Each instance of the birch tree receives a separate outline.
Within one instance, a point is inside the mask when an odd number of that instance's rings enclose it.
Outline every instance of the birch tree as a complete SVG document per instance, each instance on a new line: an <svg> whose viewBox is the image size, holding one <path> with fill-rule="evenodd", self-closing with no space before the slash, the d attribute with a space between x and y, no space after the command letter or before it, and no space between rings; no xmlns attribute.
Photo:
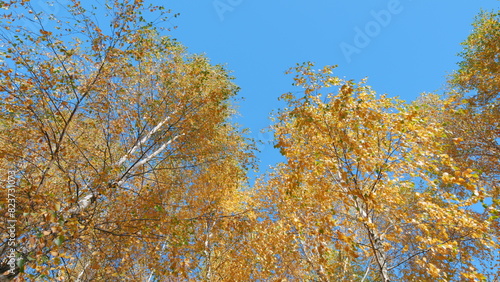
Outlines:
<svg viewBox="0 0 500 282"><path fill-rule="evenodd" d="M500 17L499 11L493 12L482 11L477 17L473 25L473 31L463 43L464 49L460 54L462 59L458 69L449 80L450 90L447 94L451 101L449 110L443 114L447 122L447 128L450 132L449 145L450 153L462 162L482 172L481 177L495 196L494 207L498 208L498 203L500 192L499 179L500 173L499 169L500 165L500 127L499 123L500 117Z"/></svg>
<svg viewBox="0 0 500 282"><path fill-rule="evenodd" d="M269 222L281 231L263 235L271 240L286 241L275 255L275 264L287 271L277 275L282 279L291 274L299 279L326 281L468 281L484 279L484 269L477 269L475 262L477 258L490 259L490 248L498 247L494 235L494 226L471 206L487 197L487 192L478 185L478 173L469 168L459 168L452 157L444 153L445 145L440 141L445 131L442 125L433 121L422 107L382 95L378 96L364 81L358 83L338 78L332 74L332 66L314 71L312 63L305 63L293 69L295 85L303 87L305 93L299 96L289 93L282 96L289 106L278 113L274 127L277 147L286 158L262 185L263 205L271 214ZM269 252L264 249L262 257Z"/></svg>
<svg viewBox="0 0 500 282"><path fill-rule="evenodd" d="M98 7L99 14L88 4L70 0L57 16L35 11L29 1L1 2L4 9L1 31L2 60L0 74L1 113L0 132L0 163L3 179L7 170L15 171L15 212L3 215L1 258L5 269L10 249L16 255L14 273L4 273L5 278L20 275L25 279L73 281L94 281L175 279L199 276L208 279L213 275L212 261L213 238L217 238L219 224L241 217L245 214L245 172L252 158L242 131L229 121L234 111L230 103L238 90L225 68L211 65L206 57L188 54L183 46L167 36L160 35L155 22L147 22L145 18L167 19L168 12L162 6L148 6L141 1L107 1ZM10 246L6 228L9 217L16 220L14 245ZM2 208L6 210L6 192L2 190ZM37 28L29 28L21 21L28 21Z"/></svg>

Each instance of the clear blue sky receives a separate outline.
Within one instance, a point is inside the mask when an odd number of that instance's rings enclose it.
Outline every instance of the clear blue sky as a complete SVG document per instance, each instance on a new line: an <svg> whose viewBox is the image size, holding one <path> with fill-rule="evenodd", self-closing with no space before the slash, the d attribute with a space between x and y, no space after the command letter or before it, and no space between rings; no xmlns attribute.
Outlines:
<svg viewBox="0 0 500 282"><path fill-rule="evenodd" d="M369 78L368 82L380 94L385 93L411 101L423 92L437 91L442 88L447 75L455 69L461 45L471 31L471 23L480 10L498 10L500 2L496 0L455 1L405 0L356 0L352 1L318 0L184 0L162 3L180 16L169 23L179 27L170 34L184 44L191 53L205 53L214 63L226 65L236 78L236 82L241 88L240 96L245 99L238 104L241 115L236 121L251 131L251 137L270 142L272 135L258 133L271 124L269 117L271 112L284 105L276 100L282 93L298 90L291 86L291 77L283 74L285 70L299 62L314 61L318 67L339 64L336 75L352 79ZM270 144L258 146L262 152L258 155L262 171L282 158L277 151Z"/></svg>

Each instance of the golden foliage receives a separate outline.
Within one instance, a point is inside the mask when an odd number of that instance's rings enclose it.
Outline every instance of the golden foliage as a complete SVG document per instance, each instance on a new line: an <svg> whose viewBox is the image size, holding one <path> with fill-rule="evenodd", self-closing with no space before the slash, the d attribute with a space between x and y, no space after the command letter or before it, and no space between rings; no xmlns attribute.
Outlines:
<svg viewBox="0 0 500 282"><path fill-rule="evenodd" d="M61 18L34 12L28 0L1 2L6 11L0 23L0 113L0 167L4 189L0 190L2 217L0 256L0 270L7 271L9 255L14 254L14 274L0 273L0 279L63 281L493 281L499 277L498 120L498 50L498 14L481 13L462 55L464 60L450 84L454 90L445 98L429 93L412 103L378 94L364 80L356 82L333 76L334 66L315 70L312 62L293 67L294 85L303 88L300 95L288 93L281 96L288 106L277 114L274 125L275 143L286 160L258 180L253 190L247 187L247 171L253 164L252 145L231 119L234 112L230 102L238 90L224 67L211 65L206 57L187 54L184 47L169 37L161 36L154 23L146 23L147 13L159 13L159 19L166 19L166 11L160 6L146 6L141 0L112 0L102 5L109 15L99 26L87 4L72 0ZM24 18L38 24L35 29L17 23ZM15 233L9 226L11 219L15 219Z"/></svg>
<svg viewBox="0 0 500 282"><path fill-rule="evenodd" d="M233 228L231 223L246 214L246 170L252 159L241 131L229 121L233 113L229 102L238 90L221 66L212 66L206 58L187 54L182 46L169 38L160 36L156 30L140 20L140 14L145 8L140 1L114 1L109 9L114 27L107 33L101 30L79 3L74 0L68 11L75 18L74 27L55 20L57 33L45 31L42 25L39 37L34 37L28 32L12 37L8 32L2 36L8 55L1 66L0 89L2 114L0 137L2 147L0 163L3 179L7 171L16 171L16 225L15 252L25 266L16 268L27 279L106 281L132 280L145 281L151 277L190 278L209 279L220 253L231 250L233 241L224 239ZM77 38L66 37L82 27L86 31ZM2 260L8 253L8 248L2 248ZM21 2L16 9L30 8ZM2 199L8 198L2 189ZM5 247L9 238L3 237Z"/></svg>
<svg viewBox="0 0 500 282"><path fill-rule="evenodd" d="M286 232L269 234L270 239L287 242L278 251L280 269L293 269L293 273L281 273L277 277L283 278L290 274L302 280L314 279L322 281L359 281L363 279L387 281L413 281L460 280L469 275L476 258L489 258L489 248L497 248L497 242L491 235L493 226L479 213L472 210L471 206L486 197L486 192L478 187L476 178L470 169L459 170L453 159L443 153L444 147L441 141L446 129L430 118L424 108L414 104L407 105L396 99L378 95L363 81L356 83L333 76L331 66L314 72L311 62L297 66L295 82L305 89L303 97L296 98L290 93L283 95L289 106L279 114L274 130L278 147L286 158L286 162L278 165L268 182L262 184L262 199L266 210L272 210L269 225L280 225ZM291 267L289 261L297 261Z"/></svg>

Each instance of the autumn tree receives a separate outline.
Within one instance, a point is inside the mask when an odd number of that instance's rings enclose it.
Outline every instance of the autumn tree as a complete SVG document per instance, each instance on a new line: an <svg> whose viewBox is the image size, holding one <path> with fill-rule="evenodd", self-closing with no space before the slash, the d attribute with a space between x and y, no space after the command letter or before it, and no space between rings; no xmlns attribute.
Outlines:
<svg viewBox="0 0 500 282"><path fill-rule="evenodd" d="M449 79L449 89L441 102L447 104L446 109L435 114L443 121L447 134L443 141L447 144L446 149L447 153L455 159L461 167L469 167L478 172L481 184L488 193L489 197L482 203L484 217L492 221L495 227L497 243L500 239L500 222L499 218L500 206L500 187L499 183L500 171L500 106L499 94L500 90L500 12L489 12L483 11L477 16L473 26L473 31L463 43L464 48L460 55L462 59L458 64L459 68ZM484 266L485 268L500 269L499 249L491 251L497 258L496 262ZM488 277L489 282L500 279L500 270Z"/></svg>
<svg viewBox="0 0 500 282"><path fill-rule="evenodd" d="M500 102L499 98L500 88L500 12L481 12L476 19L473 31L464 43L464 49L461 54L462 60L459 64L459 70L454 73L449 82L450 88L448 99L454 102L448 111L444 112L442 116L447 123L447 128L449 132L449 148L450 154L463 163L482 172L481 177L484 185L490 189L493 195L493 204L490 211L497 213L492 216L498 216L500 188L499 184L500 170Z"/></svg>
<svg viewBox="0 0 500 282"><path fill-rule="evenodd" d="M18 276L23 279L78 281L142 281L158 279L198 279L211 280L224 262L220 254L232 250L241 238L230 236L236 225L232 223L246 216L245 197L246 170L252 159L250 149L240 129L230 121L233 111L231 101L238 90L224 67L211 65L204 56L187 54L185 48L156 28L157 22L147 22L145 18L168 19L166 10L160 6L147 6L141 0L107 1L98 8L75 0L61 7L59 14L48 14L38 11L27 1L2 1L1 39L0 92L0 166L5 187L9 171L15 179L15 208L9 213L7 189L2 189L1 270L10 270L8 262L16 262L12 273L6 271L1 279ZM12 240L7 229L9 219L16 221ZM16 257L9 261L11 252Z"/></svg>
<svg viewBox="0 0 500 282"><path fill-rule="evenodd" d="M470 281L484 279L486 270L477 268L475 261L491 259L489 249L498 247L492 235L491 222L470 207L487 197L487 192L477 184L478 174L475 170L459 168L452 157L444 153L444 145L441 141L445 131L441 124L433 122L424 108L382 95L378 96L364 81L357 83L340 79L332 74L332 67L327 67L316 71L310 62L293 68L295 85L304 87L304 94L297 97L290 93L281 96L288 106L278 113L274 127L277 146L286 158L261 185L262 209L266 211L269 230L260 235L275 246L271 248L262 248L258 256L260 264L274 267L269 273L281 279L292 278L300 280L339 281Z"/></svg>
<svg viewBox="0 0 500 282"><path fill-rule="evenodd" d="M500 72L500 45L499 41L500 37L500 12L489 12L483 11L477 16L473 26L473 31L463 43L464 49L460 54L463 60L459 64L459 69L453 76L450 82L461 90L462 94L472 91L471 96L469 100L475 105L499 104L500 80L499 74Z"/></svg>

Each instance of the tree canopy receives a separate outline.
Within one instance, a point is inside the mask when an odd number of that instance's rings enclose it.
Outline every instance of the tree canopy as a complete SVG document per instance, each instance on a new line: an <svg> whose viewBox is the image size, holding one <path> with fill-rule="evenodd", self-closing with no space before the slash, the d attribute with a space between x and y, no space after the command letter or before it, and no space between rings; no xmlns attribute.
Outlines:
<svg viewBox="0 0 500 282"><path fill-rule="evenodd" d="M286 159L250 185L248 172L255 164L253 140L232 119L236 112L233 102L239 90L225 67L212 64L206 56L190 54L160 26L173 15L162 6L152 6L140 0L111 0L99 5L70 0L58 16L35 10L29 1L0 1L3 11L0 23L0 153L2 224L0 228L0 281L250 281L496 281L500 278L499 225L499 166L500 14L483 11L476 19L473 32L465 42L458 70L450 77L446 93L428 93L411 102L375 93L366 80L357 81L339 78L335 65L317 68L312 62L301 63L288 71L300 91L280 96L287 106L276 113L273 127L275 146Z"/></svg>

